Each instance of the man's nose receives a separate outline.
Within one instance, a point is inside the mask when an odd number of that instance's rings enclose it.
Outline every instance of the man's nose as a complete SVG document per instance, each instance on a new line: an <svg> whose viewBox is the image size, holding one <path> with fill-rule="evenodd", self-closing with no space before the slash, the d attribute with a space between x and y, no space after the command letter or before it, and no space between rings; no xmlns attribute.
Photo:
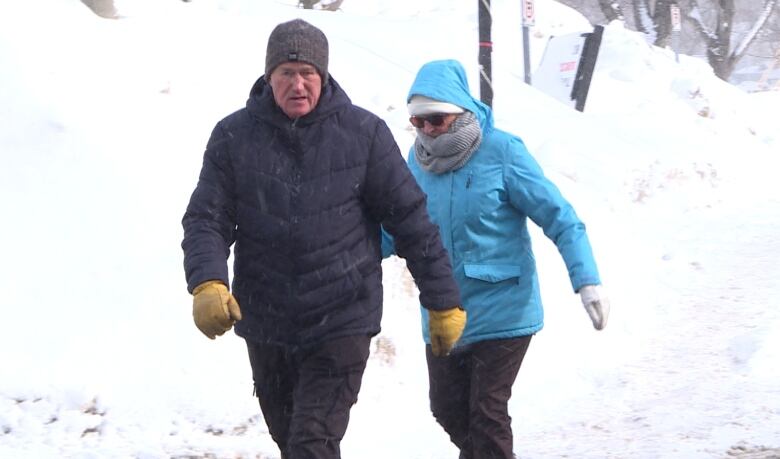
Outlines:
<svg viewBox="0 0 780 459"><path fill-rule="evenodd" d="M422 129L425 134L430 136L435 133L437 132L437 128L430 123L429 121L425 120L424 123L423 129Z"/></svg>
<svg viewBox="0 0 780 459"><path fill-rule="evenodd" d="M305 80L303 76L299 73L295 73L292 77L291 80L291 84L297 89L302 88L304 84Z"/></svg>

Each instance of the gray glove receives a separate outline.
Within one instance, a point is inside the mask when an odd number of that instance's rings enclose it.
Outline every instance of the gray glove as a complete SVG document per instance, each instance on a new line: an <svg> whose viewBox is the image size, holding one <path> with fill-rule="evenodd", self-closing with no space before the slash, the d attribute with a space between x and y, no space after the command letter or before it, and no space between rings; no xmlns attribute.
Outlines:
<svg viewBox="0 0 780 459"><path fill-rule="evenodd" d="M587 285L580 288L579 292L583 304L592 321L593 325L596 330L601 330L605 328L609 314L610 308L609 300L603 294L599 285Z"/></svg>

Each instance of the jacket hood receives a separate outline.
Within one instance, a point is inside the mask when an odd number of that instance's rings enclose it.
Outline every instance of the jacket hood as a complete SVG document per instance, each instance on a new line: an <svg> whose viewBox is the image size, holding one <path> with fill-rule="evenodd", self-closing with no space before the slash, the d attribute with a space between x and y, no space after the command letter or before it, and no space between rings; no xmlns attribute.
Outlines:
<svg viewBox="0 0 780 459"><path fill-rule="evenodd" d="M418 72L407 96L407 104L414 95L420 95L457 105L475 114L479 120L483 132L493 128L493 117L491 108L480 101L471 96L465 71L462 65L456 60L438 60L425 63Z"/></svg>
<svg viewBox="0 0 780 459"><path fill-rule="evenodd" d="M252 87L245 107L253 117L269 122L275 125L286 126L294 121L298 125L308 125L324 119L345 106L351 105L351 101L347 95L333 78L329 76L327 83L323 86L319 101L314 109L306 115L295 120L290 119L281 109L274 100L272 88L263 75L258 78Z"/></svg>

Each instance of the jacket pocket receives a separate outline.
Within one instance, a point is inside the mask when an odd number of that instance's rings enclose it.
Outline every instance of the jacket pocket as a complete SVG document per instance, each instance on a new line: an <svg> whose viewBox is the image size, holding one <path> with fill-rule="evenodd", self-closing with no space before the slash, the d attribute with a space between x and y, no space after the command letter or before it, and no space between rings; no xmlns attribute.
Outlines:
<svg viewBox="0 0 780 459"><path fill-rule="evenodd" d="M522 276L523 272L522 266L518 265L469 264L464 264L464 272L467 277L488 282L495 283L513 279L518 279Z"/></svg>

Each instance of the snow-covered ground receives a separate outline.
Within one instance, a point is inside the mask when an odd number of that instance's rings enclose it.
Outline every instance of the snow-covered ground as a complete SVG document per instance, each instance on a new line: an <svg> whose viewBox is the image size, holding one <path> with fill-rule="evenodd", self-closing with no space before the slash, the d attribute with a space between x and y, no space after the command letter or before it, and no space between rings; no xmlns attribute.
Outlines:
<svg viewBox="0 0 780 459"><path fill-rule="evenodd" d="M457 58L469 69L472 88L478 92L476 3L441 0L346 0L340 13L296 10L295 1L217 0L117 0L120 20L98 19L77 0L43 0L0 4L0 303L0 458L277 458L253 394L244 342L231 334L210 342L194 328L182 267L180 219L198 176L204 145L215 122L242 105L254 80L262 73L267 36L277 23L300 16L325 30L331 43L330 72L355 102L386 119L404 153L414 140L403 101L418 66L433 58ZM652 47L616 23L607 27L585 113L575 111L523 83L519 1L493 0L495 113L498 126L519 135L586 221L613 310L607 330L596 333L570 286L560 256L538 230L533 233L546 309L546 328L534 338L510 402L518 458L679 458L780 457L780 232L780 189L776 181L780 152L780 91L749 94L716 79L702 61ZM401 261L385 261L385 316L342 449L345 458L455 458L457 453L428 411L427 383L415 290ZM539 0L530 54L537 63L548 36L589 30L579 14L549 0Z"/></svg>

